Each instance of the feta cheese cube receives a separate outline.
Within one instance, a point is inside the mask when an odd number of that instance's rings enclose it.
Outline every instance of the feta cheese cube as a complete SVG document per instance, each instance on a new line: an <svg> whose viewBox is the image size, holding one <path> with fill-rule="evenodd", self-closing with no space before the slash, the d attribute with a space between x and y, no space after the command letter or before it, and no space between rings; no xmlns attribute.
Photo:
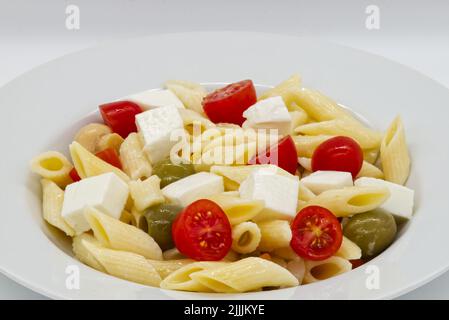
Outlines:
<svg viewBox="0 0 449 320"><path fill-rule="evenodd" d="M259 221L269 219L290 219L295 217L296 213L299 189L299 178L296 176L292 176L288 177L272 173L265 170L258 170L251 173L246 180L241 183L239 190L241 197L254 200L262 200L265 202L265 206L261 213L257 215L255 220Z"/></svg>
<svg viewBox="0 0 449 320"><path fill-rule="evenodd" d="M184 106L177 96L173 92L169 90L148 90L128 96L123 99L137 103L143 110L147 110L165 106L173 106L177 108L184 108Z"/></svg>
<svg viewBox="0 0 449 320"><path fill-rule="evenodd" d="M315 194L317 195L327 190L334 189L338 189L350 186L353 186L353 181L351 173L347 172L337 171L316 171L305 177L301 179L302 183Z"/></svg>
<svg viewBox="0 0 449 320"><path fill-rule="evenodd" d="M291 125L291 116L283 100L280 96L277 96L262 100L253 105L243 112L243 116L247 119L242 126L243 128L266 129L277 129L280 135L286 135L290 133Z"/></svg>
<svg viewBox="0 0 449 320"><path fill-rule="evenodd" d="M407 187L390 182L380 179L366 177L362 177L358 179L353 183L357 186L380 186L388 188L390 192L390 198L380 206L380 209L384 210L390 213L399 218L411 219L413 213L414 199L414 190L407 188Z"/></svg>
<svg viewBox="0 0 449 320"><path fill-rule="evenodd" d="M143 148L150 162L154 164L168 157L172 148L180 141L185 138L185 131L183 125L183 121L178 108L171 106L159 107L161 108L152 109L136 115L136 123L139 133L141 134L144 146Z"/></svg>
<svg viewBox="0 0 449 320"><path fill-rule="evenodd" d="M163 195L172 203L180 205L185 207L197 200L211 196L220 193L224 192L224 185L222 177L208 172L200 172L187 177L170 184L162 189Z"/></svg>
<svg viewBox="0 0 449 320"><path fill-rule="evenodd" d="M91 206L114 218L119 219L127 201L129 193L128 185L114 173L106 173L101 175L84 179L78 182L68 185L65 191L63 206L61 215L70 226L75 230L76 234L80 234L91 229L84 215L84 210L86 206Z"/></svg>

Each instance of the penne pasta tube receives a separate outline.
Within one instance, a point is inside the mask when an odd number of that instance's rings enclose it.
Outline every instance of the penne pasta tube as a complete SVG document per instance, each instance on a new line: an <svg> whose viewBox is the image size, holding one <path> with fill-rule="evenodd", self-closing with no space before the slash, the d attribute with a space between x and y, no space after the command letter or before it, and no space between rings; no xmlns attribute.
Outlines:
<svg viewBox="0 0 449 320"><path fill-rule="evenodd" d="M99 139L95 149L96 149L96 153L104 150L110 148L114 149L117 153L118 154L120 154L120 149L121 145L124 141L124 140L121 136L116 133L110 133L103 136Z"/></svg>
<svg viewBox="0 0 449 320"><path fill-rule="evenodd" d="M363 164L361 169L357 176L357 178L362 177L369 177L381 179L385 178L383 173L379 168L372 164L366 161L363 161Z"/></svg>
<svg viewBox="0 0 449 320"><path fill-rule="evenodd" d="M237 252L243 254L249 253L255 251L260 243L261 237L261 233L259 227L253 222L242 222L242 223L235 225L232 230L232 249Z"/></svg>
<svg viewBox="0 0 449 320"><path fill-rule="evenodd" d="M305 269L306 267L303 283L307 284L316 282L330 278L338 275L352 270L352 264L347 260L337 256L333 256L327 259L319 261L315 261L307 260L305 262Z"/></svg>
<svg viewBox="0 0 449 320"><path fill-rule="evenodd" d="M155 269L159 274L162 279L166 278L169 275L181 268L189 264L194 263L194 260L188 259L179 259L177 260L162 260L164 261L156 260L147 260Z"/></svg>
<svg viewBox="0 0 449 320"><path fill-rule="evenodd" d="M142 181L131 181L129 184L131 198L133 199L135 208L140 211L143 211L151 206L159 204L164 202L165 200L160 188L160 182L161 180L158 176L154 175Z"/></svg>
<svg viewBox="0 0 449 320"><path fill-rule="evenodd" d="M74 140L83 146L87 150L92 153L96 153L96 148L100 139L105 135L112 133L111 129L107 126L103 124L97 123L90 123L80 129L75 136Z"/></svg>
<svg viewBox="0 0 449 320"><path fill-rule="evenodd" d="M259 246L259 251L267 251L269 252L276 249L284 247L289 246L292 234L289 222L284 220L266 220L258 223L261 235L261 238Z"/></svg>
<svg viewBox="0 0 449 320"><path fill-rule="evenodd" d="M251 220L255 217L261 212L264 207L264 201L258 200L253 200L245 199L238 197L227 195L222 193L207 197L211 200L218 204L223 210L226 214L232 226L246 221Z"/></svg>
<svg viewBox="0 0 449 320"><path fill-rule="evenodd" d="M293 101L293 93L297 92L301 90L301 79L298 74L294 74L289 78L273 88L268 90L261 94L258 100L262 100L268 98L276 96L280 96L283 98L284 102L289 107Z"/></svg>
<svg viewBox="0 0 449 320"><path fill-rule="evenodd" d="M345 259L350 260L360 259L362 255L362 252L360 248L353 242L344 236L343 237L342 243L339 249L336 253L335 255Z"/></svg>
<svg viewBox="0 0 449 320"><path fill-rule="evenodd" d="M105 214L91 207L86 207L85 212L85 216L94 233L95 238L104 246L112 249L132 252L143 256L149 259L162 260L162 251L156 242L145 232L133 226L128 225Z"/></svg>
<svg viewBox="0 0 449 320"><path fill-rule="evenodd" d="M50 152L45 152L35 157L31 162L31 171L39 175L43 178L52 181L61 187L64 187L72 181L69 174L73 167L71 163L70 163L65 156L58 152L52 151L48 151Z"/></svg>
<svg viewBox="0 0 449 320"><path fill-rule="evenodd" d="M145 155L141 144L140 139L137 133L131 133L124 141L121 145L120 150L120 157L125 173L133 180L145 179L150 177L152 173L152 167Z"/></svg>
<svg viewBox="0 0 449 320"><path fill-rule="evenodd" d="M292 137L295 143L296 149L297 149L297 153L299 157L311 158L315 150L320 144L329 139L335 136L327 135L321 134L319 135L293 135Z"/></svg>
<svg viewBox="0 0 449 320"><path fill-rule="evenodd" d="M190 109L200 114L204 114L202 103L203 98L207 95L207 91L199 84L188 81L178 80L170 80L165 82L165 87L171 91L180 99L183 104L187 109L186 110Z"/></svg>

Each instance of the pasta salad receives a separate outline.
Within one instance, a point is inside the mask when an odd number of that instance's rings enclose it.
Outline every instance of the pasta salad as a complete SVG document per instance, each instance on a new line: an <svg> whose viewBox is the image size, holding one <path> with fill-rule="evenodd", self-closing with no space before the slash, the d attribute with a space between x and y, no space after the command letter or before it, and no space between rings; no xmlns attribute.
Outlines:
<svg viewBox="0 0 449 320"><path fill-rule="evenodd" d="M409 175L411 163L401 117L396 117L384 133L366 126L344 108L319 92L303 87L299 76L295 75L258 95L251 79L236 82L210 92L200 84L177 80L166 81L165 88L137 93L98 107L104 123L91 123L79 129L69 147L70 159L58 151L43 152L32 160L30 169L41 177L43 219L72 239L74 257L83 263L101 272L140 284L168 289L197 292L239 293L304 285L342 274L365 263L385 250L395 239L398 227L413 216L414 191L404 186Z"/></svg>

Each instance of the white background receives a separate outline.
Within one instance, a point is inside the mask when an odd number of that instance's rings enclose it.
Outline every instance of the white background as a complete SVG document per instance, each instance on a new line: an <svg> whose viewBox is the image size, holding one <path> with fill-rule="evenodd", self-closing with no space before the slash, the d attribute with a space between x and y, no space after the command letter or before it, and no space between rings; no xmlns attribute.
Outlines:
<svg viewBox="0 0 449 320"><path fill-rule="evenodd" d="M0 86L36 66L68 53L99 44L124 38L163 33L193 31L232 30L270 32L320 38L379 54L420 71L449 87L449 2L444 0L415 1L393 0L286 1L246 0L237 1L189 0L180 1L156 0L152 1L130 0L63 1L59 0L17 1L0 0ZM428 284L402 297L406 299L449 299L449 272ZM39 299L43 297L0 275L0 299ZM80 30L67 30L65 23L65 11L68 4L79 5L80 14ZM380 10L380 30L369 30L364 26L367 15L365 11L368 5L377 5ZM190 48L179 48L180 55ZM445 244L435 244L446 250Z"/></svg>

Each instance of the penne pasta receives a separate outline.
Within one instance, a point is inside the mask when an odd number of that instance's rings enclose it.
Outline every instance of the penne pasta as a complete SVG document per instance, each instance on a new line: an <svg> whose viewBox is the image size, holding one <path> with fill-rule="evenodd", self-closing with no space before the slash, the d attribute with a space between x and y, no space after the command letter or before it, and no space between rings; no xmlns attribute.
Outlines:
<svg viewBox="0 0 449 320"><path fill-rule="evenodd" d="M91 207L87 207L85 210L85 216L90 226L94 233L95 238L104 246L108 248L132 252L143 256L149 259L162 260L162 251L156 242L145 232L133 226L128 225L120 221L106 215Z"/></svg>
<svg viewBox="0 0 449 320"><path fill-rule="evenodd" d="M75 136L74 140L83 146L87 150L92 153L96 153L98 143L101 138L106 135L112 133L111 129L107 126L103 124L95 123L90 123L80 129Z"/></svg>
<svg viewBox="0 0 449 320"><path fill-rule="evenodd" d="M74 236L75 232L66 222L61 215L62 207L64 199L64 191L52 181L46 179L42 179L41 184L43 193L42 208L43 217L48 223L61 230L68 236Z"/></svg>
<svg viewBox="0 0 449 320"><path fill-rule="evenodd" d="M185 291L200 292L213 292L210 288L204 285L192 278L192 274L193 275L201 271L208 270L213 270L220 267L225 265L227 262L195 262L180 268L167 276L160 284L161 289L168 289Z"/></svg>
<svg viewBox="0 0 449 320"><path fill-rule="evenodd" d="M163 252L163 259L166 260L174 260L185 259L186 257L182 254L179 251L176 247L175 248L169 249Z"/></svg>
<svg viewBox="0 0 449 320"><path fill-rule="evenodd" d="M300 283L301 285L304 280L306 269L305 261L301 258L298 257L297 259L294 259L288 262L286 268L293 275L297 278L299 285Z"/></svg>
<svg viewBox="0 0 449 320"><path fill-rule="evenodd" d="M146 219L142 212L137 210L134 206L131 210L131 225L145 232L149 231L148 230L148 224Z"/></svg>
<svg viewBox="0 0 449 320"><path fill-rule="evenodd" d="M310 158L303 157L299 157L298 160L299 165L307 171L312 171L312 167L311 160Z"/></svg>
<svg viewBox="0 0 449 320"><path fill-rule="evenodd" d="M264 259L253 257L249 257L220 267L193 273L190 276L193 280L215 292L222 293L235 293L253 291L259 290L268 287L289 287L298 285L298 280L286 269L270 261Z"/></svg>
<svg viewBox="0 0 449 320"><path fill-rule="evenodd" d="M410 158L406 142L405 133L401 118L397 117L390 126L387 131L381 144L380 153L381 162L385 177L385 180L402 185L406 182L410 172Z"/></svg>
<svg viewBox="0 0 449 320"><path fill-rule="evenodd" d="M343 237L342 243L339 249L336 253L335 255L347 260L351 260L360 259L362 255L362 252L360 248L353 242L344 236Z"/></svg>
<svg viewBox="0 0 449 320"><path fill-rule="evenodd" d="M174 93L181 101L186 108L197 112L198 113L203 114L202 99L207 95L207 91L199 84L187 81L177 80L170 80L165 82L165 87Z"/></svg>
<svg viewBox="0 0 449 320"><path fill-rule="evenodd" d="M72 159L74 163L75 168L78 174L81 178L85 178L99 175L104 173L113 172L124 181L127 182L131 179L121 170L113 166L108 163L97 157L86 149L80 144L75 141L70 145L70 151Z"/></svg>
<svg viewBox="0 0 449 320"><path fill-rule="evenodd" d="M357 186L353 187L346 187L342 189L336 189L325 191L310 200L307 204L307 206L316 205L324 207L331 211L336 217L345 217L375 209L385 202L389 198L390 194L389 189L382 187L362 187Z"/></svg>
<svg viewBox="0 0 449 320"><path fill-rule="evenodd" d="M257 216L261 212L264 207L264 201L259 200L255 200L245 199L238 197L221 193L207 198L217 203L223 210L226 214L232 226L246 221L251 220Z"/></svg>
<svg viewBox="0 0 449 320"><path fill-rule="evenodd" d="M259 250L269 252L275 249L284 247L289 246L292 236L289 222L284 220L270 220L264 221L258 223L261 235L261 238L259 246Z"/></svg>
<svg viewBox="0 0 449 320"><path fill-rule="evenodd" d="M313 155L313 153L318 146L325 141L335 136L330 135L326 135L320 134L322 135L293 135L292 137L295 143L296 149L297 149L297 153L299 157L311 158Z"/></svg>
<svg viewBox="0 0 449 320"><path fill-rule="evenodd" d="M288 106L290 106L293 100L293 93L301 90L301 79L299 75L295 74L289 78L273 88L266 91L260 95L259 100L262 100L270 97L279 96L283 97L284 103Z"/></svg>
<svg viewBox="0 0 449 320"><path fill-rule="evenodd" d="M316 195L300 181L299 182L299 187L298 200L307 202L308 201L315 197Z"/></svg>
<svg viewBox="0 0 449 320"><path fill-rule="evenodd" d="M297 110L293 111L290 111L289 113L291 117L291 127L290 134L293 135L294 133L294 129L299 126L307 123L309 119L308 118L307 113L303 110L299 108L301 107L296 107Z"/></svg>
<svg viewBox="0 0 449 320"><path fill-rule="evenodd" d="M150 163L144 154L140 139L138 133L131 133L124 141L121 145L120 150L120 157L122 164L124 172L133 180L145 179L150 177L152 173L152 167Z"/></svg>
<svg viewBox="0 0 449 320"><path fill-rule="evenodd" d="M252 252L256 250L260 242L261 238L261 232L258 226L253 222L242 222L242 223L235 225L232 230L232 249L238 253L244 254Z"/></svg>
<svg viewBox="0 0 449 320"><path fill-rule="evenodd" d="M64 187L72 181L69 174L73 167L71 163L67 159L65 156L58 152L52 151L48 151L50 152L45 152L35 157L31 162L31 171L39 175L43 178L52 181L61 187Z"/></svg>
<svg viewBox="0 0 449 320"><path fill-rule="evenodd" d="M288 246L279 248L272 251L271 254L279 257L284 259L288 261L291 260L299 259L300 258L293 250L290 245Z"/></svg>
<svg viewBox="0 0 449 320"><path fill-rule="evenodd" d="M95 149L96 149L96 152L102 151L109 148L113 149L118 153L116 154L120 154L120 148L124 140L121 136L116 133L110 133L103 136L99 139Z"/></svg>
<svg viewBox="0 0 449 320"><path fill-rule="evenodd" d="M372 164L366 161L363 161L362 167L360 171L357 176L357 178L362 177L369 177L381 179L385 178L383 173L379 168Z"/></svg>
<svg viewBox="0 0 449 320"><path fill-rule="evenodd" d="M165 200L160 188L160 182L161 180L158 176L154 175L143 181L131 181L129 184L131 198L133 199L135 208L140 211L144 211L146 209L150 207L164 202Z"/></svg>
<svg viewBox="0 0 449 320"><path fill-rule="evenodd" d="M327 259L318 261L305 260L305 273L303 283L306 284L312 283L327 279L338 275L352 270L352 264L347 260L337 256L333 256Z"/></svg>
<svg viewBox="0 0 449 320"><path fill-rule="evenodd" d="M381 134L356 122L349 121L345 119L334 119L320 122L310 123L302 125L296 128L294 132L305 135L323 135L346 136L350 137L357 141L362 148L363 149L379 148L381 141Z"/></svg>
<svg viewBox="0 0 449 320"><path fill-rule="evenodd" d="M190 259L179 259L177 260L162 260L164 261L156 260L147 260L154 268L159 274L162 279L166 278L168 276L179 269L189 264L194 263L194 261Z"/></svg>

